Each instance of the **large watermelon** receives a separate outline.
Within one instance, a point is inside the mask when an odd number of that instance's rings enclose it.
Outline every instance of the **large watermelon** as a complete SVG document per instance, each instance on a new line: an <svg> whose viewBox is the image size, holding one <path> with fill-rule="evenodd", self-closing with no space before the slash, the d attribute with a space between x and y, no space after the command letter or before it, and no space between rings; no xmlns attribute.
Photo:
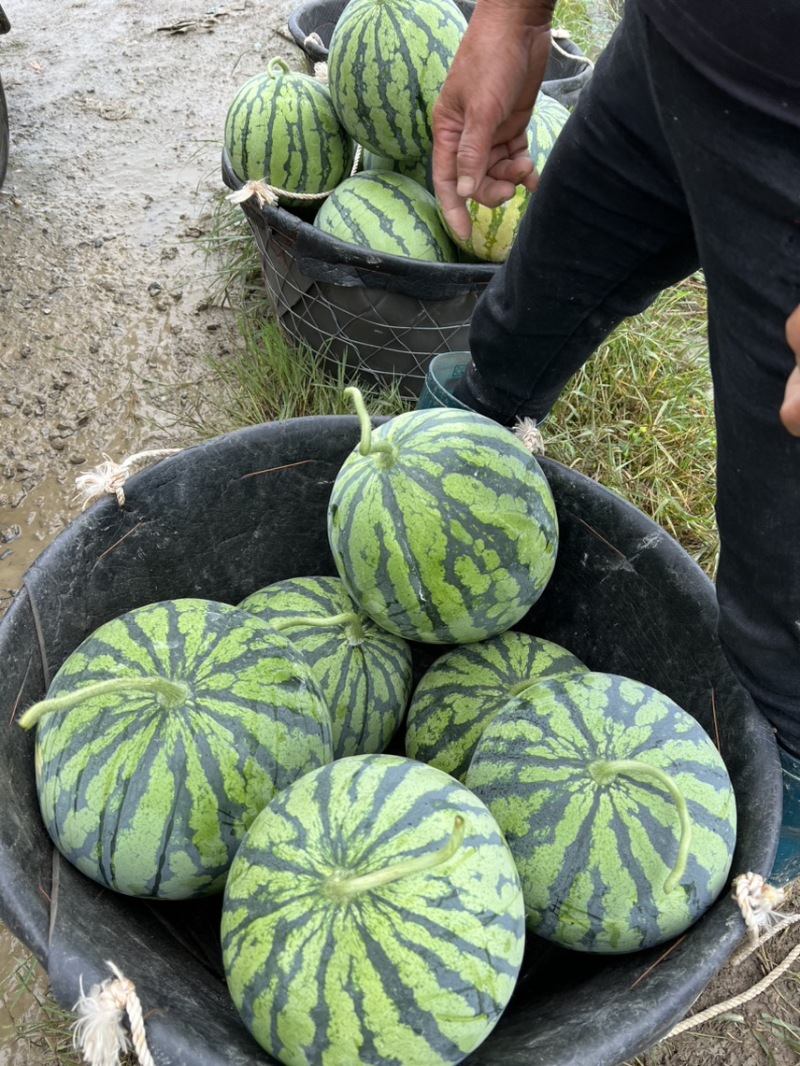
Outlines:
<svg viewBox="0 0 800 1066"><path fill-rule="evenodd" d="M51 683L46 699L30 708L20 721L25 728L36 724L36 775L42 819L59 851L82 872L108 888L130 895L176 900L221 891L232 858L248 826L275 793L303 773L332 760L331 721L318 685L300 651L265 623L230 605L188 598L139 607L99 627L66 660Z"/></svg>
<svg viewBox="0 0 800 1066"><path fill-rule="evenodd" d="M563 946L589 952L622 953L653 946L681 933L705 912L722 890L729 874L736 835L736 804L730 779L717 749L698 722L665 695L640 682L615 675L589 672L545 681L502 708L482 732L465 783L485 800L504 832L521 874L530 930Z"/></svg>
<svg viewBox="0 0 800 1066"><path fill-rule="evenodd" d="M456 249L440 217L435 198L416 181L404 174L381 170L362 171L343 180L321 205L313 223L320 230L343 241L381 253L397 255L429 262L454 262L457 256Z"/></svg>
<svg viewBox="0 0 800 1066"><path fill-rule="evenodd" d="M496 712L508 702L545 678L588 669L571 652L555 643L517 631L509 631L490 638L446 651L427 669L416 688L409 708L405 739L405 751L408 756L433 765L463 781L476 745L483 730Z"/></svg>
<svg viewBox="0 0 800 1066"><path fill-rule="evenodd" d="M241 181L258 180L287 193L318 194L330 191L350 172L354 156L354 144L341 124L333 107L328 88L312 76L292 71L283 59L273 59L264 71L251 78L238 90L227 112L224 134L226 151L232 170ZM296 197L278 197L282 204L295 204Z"/></svg>
<svg viewBox="0 0 800 1066"><path fill-rule="evenodd" d="M525 922L519 880L511 855L493 818L478 798L443 772L390 754L347 757L304 776L275 798L251 826L234 861L224 897L221 932L224 964L230 993L249 1030L266 1050L289 1066L364 1064L368 1066L438 1066L462 1061L494 1028L515 986L522 958Z"/></svg>
<svg viewBox="0 0 800 1066"><path fill-rule="evenodd" d="M469 239L453 238L459 247L482 260L494 262L503 262L507 259L532 195L528 189L520 185L512 198L493 209L470 199L466 202L472 223L472 229ZM539 174L543 170L561 130L569 117L569 111L555 99L541 92L537 98L528 129L528 138L531 157Z"/></svg>
<svg viewBox="0 0 800 1066"><path fill-rule="evenodd" d="M327 65L331 98L342 123L356 141L378 155L400 160L410 160L428 155L432 147L432 111L467 25L466 20L454 0L350 0L337 21L329 46Z"/></svg>
<svg viewBox="0 0 800 1066"><path fill-rule="evenodd" d="M339 578L325 576L286 578L251 594L239 606L260 618L289 638L305 656L318 680L331 715L333 730L334 757L381 752L388 746L405 714L412 687L412 659L410 646L406 641L376 625L353 601Z"/></svg>
<svg viewBox="0 0 800 1066"><path fill-rule="evenodd" d="M557 517L550 487L536 459L514 435L492 420L470 411L438 408L402 413L373 430L358 389L346 389L356 402L362 426L362 440L344 462L334 482L328 508L328 536L336 567L351 596L378 624L407 639L431 643L458 644L484 639L512 627L540 596L554 569L558 539Z"/></svg>

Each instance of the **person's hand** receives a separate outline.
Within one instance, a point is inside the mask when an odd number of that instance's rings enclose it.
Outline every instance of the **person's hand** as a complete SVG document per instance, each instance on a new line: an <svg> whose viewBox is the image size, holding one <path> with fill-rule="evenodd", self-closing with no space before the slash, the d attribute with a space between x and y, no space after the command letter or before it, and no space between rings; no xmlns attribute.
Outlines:
<svg viewBox="0 0 800 1066"><path fill-rule="evenodd" d="M800 437L800 306L798 306L786 322L786 334L787 340L795 355L797 364L791 372L787 381L784 398L780 411L780 417L784 426L792 435Z"/></svg>
<svg viewBox="0 0 800 1066"><path fill-rule="evenodd" d="M555 0L479 0L433 111L433 182L445 222L459 239L468 239L472 226L465 202L469 197L491 208L511 198L520 183L533 191L538 181L528 148L527 128L550 54L550 22Z"/></svg>

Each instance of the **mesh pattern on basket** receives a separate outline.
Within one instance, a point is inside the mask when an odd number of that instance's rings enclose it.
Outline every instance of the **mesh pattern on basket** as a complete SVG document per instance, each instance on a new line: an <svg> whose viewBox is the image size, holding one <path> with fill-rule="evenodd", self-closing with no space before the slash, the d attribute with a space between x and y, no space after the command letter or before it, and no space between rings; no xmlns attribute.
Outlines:
<svg viewBox="0 0 800 1066"><path fill-rule="evenodd" d="M259 251L268 299L286 334L295 341L306 344L337 366L344 362L351 376L383 385L396 384L406 396L416 397L420 394L431 358L440 352L466 350L470 318L477 299L498 268L495 263L453 264L428 263L374 252L345 243L327 235L286 209L258 204L252 199L241 202ZM233 191L242 188L223 151L222 178Z"/></svg>

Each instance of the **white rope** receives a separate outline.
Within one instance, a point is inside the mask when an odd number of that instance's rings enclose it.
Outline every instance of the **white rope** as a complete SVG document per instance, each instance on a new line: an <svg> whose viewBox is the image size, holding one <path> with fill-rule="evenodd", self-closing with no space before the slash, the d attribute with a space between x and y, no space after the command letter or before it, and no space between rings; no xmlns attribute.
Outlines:
<svg viewBox="0 0 800 1066"><path fill-rule="evenodd" d="M107 454L103 453L105 461L92 470L78 476L75 480L77 490L76 501L82 501L82 511L91 503L107 494L115 495L120 507L125 505L124 483L132 472L132 468L144 460L164 457L170 454L174 454L181 449L172 449L150 450L136 453L123 459L121 463L115 463Z"/></svg>
<svg viewBox="0 0 800 1066"><path fill-rule="evenodd" d="M747 929L747 942L733 957L732 962L736 966L777 932L800 920L800 914L780 915L777 910L786 900L786 890L769 885L761 875L749 872L734 878L732 896L739 907ZM680 1022L671 1029L663 1039L668 1039L695 1028L721 1015L735 1010L763 993L783 975L800 957L800 944L797 944L780 963L758 982L740 994L706 1009Z"/></svg>
<svg viewBox="0 0 800 1066"><path fill-rule="evenodd" d="M528 417L517 420L513 430L514 436L523 443L531 455L545 455L545 450L544 441L536 420Z"/></svg>
<svg viewBox="0 0 800 1066"><path fill-rule="evenodd" d="M80 982L80 996L73 1009L78 1016L73 1026L73 1046L82 1055L88 1066L119 1066L120 1057L133 1047L141 1066L156 1066L147 1044L141 1005L133 983L110 961L105 963L115 976L91 987L88 994L84 992L82 978ZM130 1041L122 1023L127 1012L131 1033Z"/></svg>

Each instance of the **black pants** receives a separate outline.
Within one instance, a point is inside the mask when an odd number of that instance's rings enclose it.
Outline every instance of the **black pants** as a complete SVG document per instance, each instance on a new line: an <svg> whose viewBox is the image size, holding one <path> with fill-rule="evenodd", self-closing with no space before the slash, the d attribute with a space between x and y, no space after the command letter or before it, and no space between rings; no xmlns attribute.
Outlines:
<svg viewBox="0 0 800 1066"><path fill-rule="evenodd" d="M784 336L786 317L800 302L800 128L748 108L697 73L655 31L632 0L549 160L508 262L492 282L474 313L469 341L474 365L466 379L479 407L508 423L521 414L542 419L570 378L623 319L644 309L660 291L702 267L708 288L708 332L717 435L717 519L721 545L717 584L720 638L731 665L777 730L779 742L800 757L800 442L784 430L777 415L794 359Z"/></svg>

